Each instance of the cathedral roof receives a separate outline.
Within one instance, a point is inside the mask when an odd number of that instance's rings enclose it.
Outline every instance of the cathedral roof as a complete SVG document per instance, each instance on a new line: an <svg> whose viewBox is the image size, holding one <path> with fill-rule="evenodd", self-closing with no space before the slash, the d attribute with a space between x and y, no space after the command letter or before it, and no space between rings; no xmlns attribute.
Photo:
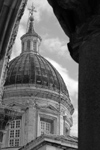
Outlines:
<svg viewBox="0 0 100 150"><path fill-rule="evenodd" d="M56 91L67 94L68 96L68 92L65 84L61 76L55 68L44 58L40 55L36 53L32 52L26 52L24 53L23 53L19 56L14 59L9 63L9 67L7 77L5 84L6 87L6 85L21 84L31 84L36 85L36 87L46 88L49 89L53 89L51 90Z"/></svg>

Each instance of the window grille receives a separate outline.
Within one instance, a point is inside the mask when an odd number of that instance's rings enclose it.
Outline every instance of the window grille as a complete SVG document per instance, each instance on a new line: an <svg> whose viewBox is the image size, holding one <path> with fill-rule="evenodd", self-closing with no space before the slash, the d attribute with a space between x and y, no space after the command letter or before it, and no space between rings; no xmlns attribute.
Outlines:
<svg viewBox="0 0 100 150"><path fill-rule="evenodd" d="M41 134L46 133L46 134L50 134L51 132L51 123L45 121L41 121Z"/></svg>
<svg viewBox="0 0 100 150"><path fill-rule="evenodd" d="M14 139L10 139L9 144L12 148L14 145Z"/></svg>
<svg viewBox="0 0 100 150"><path fill-rule="evenodd" d="M20 135L21 121L19 120L16 120L12 121L9 127L9 146L12 147L18 147L20 144Z"/></svg>

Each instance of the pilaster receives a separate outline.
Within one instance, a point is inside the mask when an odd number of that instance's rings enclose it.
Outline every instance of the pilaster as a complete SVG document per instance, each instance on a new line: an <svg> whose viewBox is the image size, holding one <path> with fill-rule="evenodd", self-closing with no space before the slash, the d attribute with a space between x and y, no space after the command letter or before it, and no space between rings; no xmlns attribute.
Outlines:
<svg viewBox="0 0 100 150"><path fill-rule="evenodd" d="M36 120L36 108L30 106L28 112L28 142L29 142L34 139L36 138L36 125L37 127Z"/></svg>

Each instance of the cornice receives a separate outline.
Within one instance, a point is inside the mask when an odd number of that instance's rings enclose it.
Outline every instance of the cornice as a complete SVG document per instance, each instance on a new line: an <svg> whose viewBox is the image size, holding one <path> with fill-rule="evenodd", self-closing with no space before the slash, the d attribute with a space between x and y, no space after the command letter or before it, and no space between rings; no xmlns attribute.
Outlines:
<svg viewBox="0 0 100 150"><path fill-rule="evenodd" d="M27 144L25 144L27 145L22 147L18 150L34 150L38 149L44 145L51 145L57 147L63 148L67 148L78 149L78 142L77 138L74 138L69 136L65 137L65 136L52 135L48 135L42 134L44 135L39 136L37 139L33 140Z"/></svg>
<svg viewBox="0 0 100 150"><path fill-rule="evenodd" d="M31 87L28 85L28 87L23 87L25 86L21 87L16 87L18 88L14 87L16 88L13 87L5 88L3 96L3 102L7 100L6 99L21 97L25 97L30 98L30 96L33 100L34 98L36 99L41 98L45 100L52 100L59 103L63 104L69 111L72 115L74 111L74 108L70 101L69 97L66 96L62 94L59 95L59 93L51 91L47 89L46 89Z"/></svg>

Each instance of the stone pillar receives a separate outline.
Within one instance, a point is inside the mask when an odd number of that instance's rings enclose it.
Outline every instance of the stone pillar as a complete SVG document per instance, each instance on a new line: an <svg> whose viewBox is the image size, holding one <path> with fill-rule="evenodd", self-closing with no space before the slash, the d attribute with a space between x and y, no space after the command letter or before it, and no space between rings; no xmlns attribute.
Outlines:
<svg viewBox="0 0 100 150"><path fill-rule="evenodd" d="M91 36L91 38L85 42L80 46L79 55L79 150L99 150L100 148L100 33L96 34L98 35Z"/></svg>
<svg viewBox="0 0 100 150"><path fill-rule="evenodd" d="M60 131L60 135L63 135L63 117L64 116L60 115L60 121L59 119L60 123L59 121L60 129L59 128Z"/></svg>
<svg viewBox="0 0 100 150"><path fill-rule="evenodd" d="M58 0L54 1L52 0L48 0L48 1L53 8L53 10L66 35L69 37L70 41L68 44L68 48L72 57L75 61L79 63L79 95L78 99L79 117L79 126L78 130L79 134L79 142L78 146L79 146L78 150L99 150L100 148L100 0L95 0L90 1L86 0L85 1L81 1L61 0L63 1Z"/></svg>
<svg viewBox="0 0 100 150"><path fill-rule="evenodd" d="M31 106L32 107L29 107L28 121L28 142L29 142L34 139L36 138L36 109L35 108Z"/></svg>

